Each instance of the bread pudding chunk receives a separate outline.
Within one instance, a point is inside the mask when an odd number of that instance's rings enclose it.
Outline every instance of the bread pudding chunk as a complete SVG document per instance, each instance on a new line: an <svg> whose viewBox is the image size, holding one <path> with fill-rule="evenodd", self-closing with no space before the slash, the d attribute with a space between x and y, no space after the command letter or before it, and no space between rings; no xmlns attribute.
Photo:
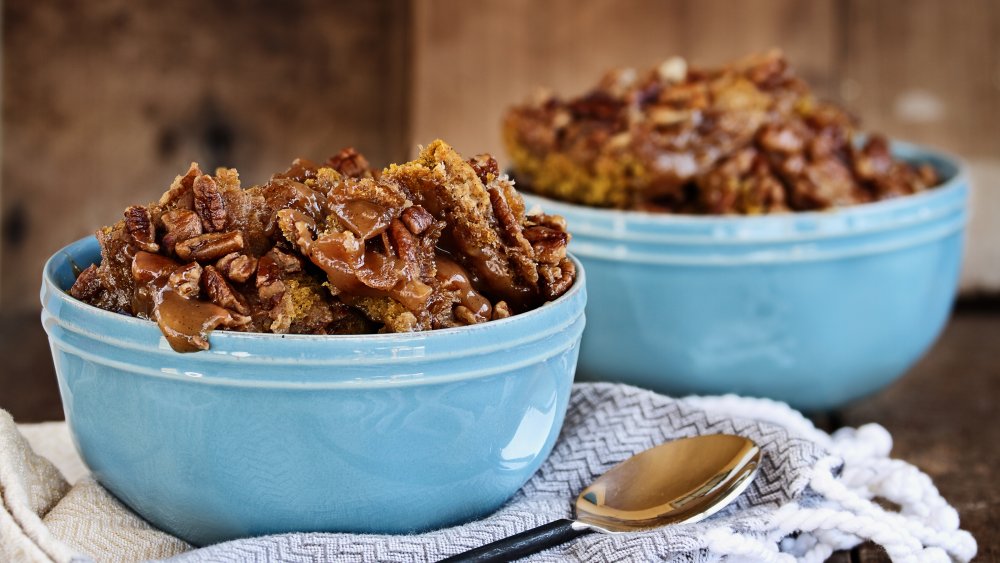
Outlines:
<svg viewBox="0 0 1000 563"><path fill-rule="evenodd" d="M264 184L243 189L235 169L220 169L210 176L195 164L175 181L157 203L127 208L121 221L97 232L103 259L80 273L70 292L77 299L107 310L154 320L176 352L206 350L211 329L270 333L347 334L420 331L482 323L531 310L563 294L575 280L575 267L565 254L570 237L560 216L526 215L523 200L489 154L465 160L441 140L431 143L414 161L375 171L355 149L346 149L320 165L301 158Z"/></svg>
<svg viewBox="0 0 1000 563"><path fill-rule="evenodd" d="M512 108L503 121L504 138L522 188L548 197L591 206L691 214L755 214L826 209L913 194L933 187L940 181L930 164L912 164L892 158L886 138L874 134L862 141L856 132L854 120L841 108L818 101L807 85L796 75L780 52L772 51L717 68L690 68L683 59L674 58L642 74L629 69L609 72L590 92L569 100L545 94L530 103Z"/></svg>

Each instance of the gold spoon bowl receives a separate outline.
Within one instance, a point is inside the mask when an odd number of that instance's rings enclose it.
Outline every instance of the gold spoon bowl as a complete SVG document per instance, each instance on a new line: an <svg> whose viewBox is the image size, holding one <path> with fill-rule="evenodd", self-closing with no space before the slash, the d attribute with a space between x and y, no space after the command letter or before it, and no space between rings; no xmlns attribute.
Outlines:
<svg viewBox="0 0 1000 563"><path fill-rule="evenodd" d="M752 482L761 460L761 449L752 441L741 436L718 434L674 440L641 452L613 467L581 492L575 503L575 520L561 519L443 560L449 562L479 562L510 561L552 547L589 532L619 533L649 530L666 525L697 522L716 513L738 497Z"/></svg>

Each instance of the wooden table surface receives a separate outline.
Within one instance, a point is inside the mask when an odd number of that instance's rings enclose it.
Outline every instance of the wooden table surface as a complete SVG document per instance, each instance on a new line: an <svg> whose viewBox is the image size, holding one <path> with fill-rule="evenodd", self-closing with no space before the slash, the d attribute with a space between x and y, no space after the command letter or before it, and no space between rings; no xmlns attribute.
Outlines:
<svg viewBox="0 0 1000 563"><path fill-rule="evenodd" d="M887 428L894 438L893 456L913 463L931 476L941 493L959 511L962 527L972 533L978 542L979 549L976 561L1000 561L1000 424L997 402L1000 397L1000 364L995 356L1000 349L1000 311L994 303L984 307L962 307L953 318L942 337L927 356L908 374L885 391L834 414L834 424L853 426L875 421ZM830 561L840 562L889 561L880 548L865 546L851 553L836 554Z"/></svg>
<svg viewBox="0 0 1000 563"><path fill-rule="evenodd" d="M1000 308L994 302L986 305L961 307L929 354L902 379L884 391L838 412L821 414L813 418L822 426L829 428L876 422L886 427L894 437L893 455L913 463L931 475L943 496L958 509L963 527L974 535L979 545L978 561L994 562L1000 560L1000 447L997 401L1000 396L1000 364L995 357L1000 347ZM0 342L6 350L19 352L5 354L10 360L0 374L0 407L8 410L20 422L61 418L61 408L52 373L32 373L23 366L31 355L48 354L47 345L35 316L16 322L4 322L0 328ZM888 560L879 547L863 546L850 553L836 553L830 560L839 563Z"/></svg>

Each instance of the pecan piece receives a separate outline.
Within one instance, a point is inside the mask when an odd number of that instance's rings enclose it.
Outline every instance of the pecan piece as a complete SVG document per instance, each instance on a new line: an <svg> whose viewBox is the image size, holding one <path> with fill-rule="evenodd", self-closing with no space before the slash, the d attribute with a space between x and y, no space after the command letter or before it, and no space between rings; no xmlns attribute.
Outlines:
<svg viewBox="0 0 1000 563"><path fill-rule="evenodd" d="M511 316L511 312L509 307L506 301L499 301L494 307L492 316L492 320L497 320L509 317Z"/></svg>
<svg viewBox="0 0 1000 563"><path fill-rule="evenodd" d="M277 304L269 312L269 317L273 320L269 327L270 331L277 334L283 334L288 333L295 316L295 304L290 294L286 292L282 296Z"/></svg>
<svg viewBox="0 0 1000 563"><path fill-rule="evenodd" d="M453 313L457 320L466 325L472 325L476 324L480 321L472 311L467 307L463 305L459 305L454 308Z"/></svg>
<svg viewBox="0 0 1000 563"><path fill-rule="evenodd" d="M309 215L301 211L294 209L283 209L277 212L276 217L279 228L287 240L297 245L302 251L307 253L310 245L313 239L313 233L316 229L316 221Z"/></svg>
<svg viewBox="0 0 1000 563"><path fill-rule="evenodd" d="M258 296L262 302L277 302L286 291L286 287L281 278L282 270L273 257L274 255L273 250L259 259L255 283L258 291Z"/></svg>
<svg viewBox="0 0 1000 563"><path fill-rule="evenodd" d="M199 235L203 233L201 221L195 212L185 209L174 209L163 214L160 218L167 232L163 237L161 242L165 249L170 253L174 253L177 244Z"/></svg>
<svg viewBox="0 0 1000 563"><path fill-rule="evenodd" d="M365 158L352 147L341 150L337 155L329 158L326 164L341 174L348 177L361 178L370 172L369 163Z"/></svg>
<svg viewBox="0 0 1000 563"><path fill-rule="evenodd" d="M297 256L284 251L274 246L266 255L274 262L280 270L286 273L294 273L302 270L302 260Z"/></svg>
<svg viewBox="0 0 1000 563"><path fill-rule="evenodd" d="M419 242L413 234L405 226L400 220L393 220L390 226L389 231L390 237L395 247L397 254L403 261L406 269L410 276L414 278L419 277L421 271L419 262L420 254Z"/></svg>
<svg viewBox="0 0 1000 563"><path fill-rule="evenodd" d="M214 179L208 175L201 175L195 179L193 184L194 204L195 210L200 218L205 232L217 232L223 230L226 225L226 212L224 200Z"/></svg>
<svg viewBox="0 0 1000 563"><path fill-rule="evenodd" d="M227 277L228 279L238 283L246 282L255 272L257 268L257 259L248 255L235 252L225 255L216 262L215 267Z"/></svg>
<svg viewBox="0 0 1000 563"><path fill-rule="evenodd" d="M530 256L532 247L528 240L525 237L520 223L508 204L507 201L498 188L490 188L488 192L491 204L498 222L500 224L505 241L510 245L518 247L524 252Z"/></svg>
<svg viewBox="0 0 1000 563"><path fill-rule="evenodd" d="M92 264L79 274L69 292L71 296L82 301L89 302L97 299L105 290L100 278L96 264Z"/></svg>
<svg viewBox="0 0 1000 563"><path fill-rule="evenodd" d="M250 311L244 298L232 288L219 271L213 266L206 266L203 271L201 278L201 285L209 301L217 305L226 309L235 311L243 315L248 315Z"/></svg>
<svg viewBox="0 0 1000 563"><path fill-rule="evenodd" d="M559 215L551 215L540 213L541 214L531 215L527 217L529 223L535 225L542 225L554 229L563 231L567 231L567 224L565 218Z"/></svg>
<svg viewBox="0 0 1000 563"><path fill-rule="evenodd" d="M214 260L232 252L243 250L244 246L244 240L242 234L236 230L222 233L208 233L194 237L177 244L174 251L184 261L196 260L201 261Z"/></svg>
<svg viewBox="0 0 1000 563"><path fill-rule="evenodd" d="M566 254L566 249L569 239L569 235L564 231L554 229L544 226L539 225L530 227L524 231L524 237L530 242L537 260L542 263L549 264L557 264L565 258Z"/></svg>
<svg viewBox="0 0 1000 563"><path fill-rule="evenodd" d="M489 184L491 181L499 176L499 167L497 162L490 154L480 154L468 160L468 161L484 185Z"/></svg>
<svg viewBox="0 0 1000 563"><path fill-rule="evenodd" d="M606 122L612 122L617 119L624 104L622 101L602 91L593 91L593 92L570 102L567 106L570 111L575 117L583 119L589 119Z"/></svg>
<svg viewBox="0 0 1000 563"><path fill-rule="evenodd" d="M131 241L139 248L144 251L156 253L159 249L159 245L155 242L156 238L155 228L148 208L141 206L131 206L125 210L124 214L125 220L125 228Z"/></svg>
<svg viewBox="0 0 1000 563"><path fill-rule="evenodd" d="M571 260L564 258L557 265L553 264L541 264L538 269L542 282L542 292L544 297L549 300L552 300L566 292L572 284L575 276L575 267Z"/></svg>
<svg viewBox="0 0 1000 563"><path fill-rule="evenodd" d="M173 271L168 278L168 285L174 289L177 293L186 298L197 298L199 291L199 282L202 276L202 266L196 262L192 262Z"/></svg>
<svg viewBox="0 0 1000 563"><path fill-rule="evenodd" d="M430 227L435 221L434 216L423 207L419 205L415 205L405 209L402 213L400 218L413 235L420 235Z"/></svg>

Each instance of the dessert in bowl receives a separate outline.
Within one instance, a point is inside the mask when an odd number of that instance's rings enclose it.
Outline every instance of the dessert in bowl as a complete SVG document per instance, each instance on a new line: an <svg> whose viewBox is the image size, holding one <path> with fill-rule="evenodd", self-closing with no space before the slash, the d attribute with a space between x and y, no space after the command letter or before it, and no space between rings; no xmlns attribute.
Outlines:
<svg viewBox="0 0 1000 563"><path fill-rule="evenodd" d="M240 190L231 171L181 175L159 203L129 208L122 222L58 251L45 266L42 285L43 323L49 336L66 415L76 447L97 479L117 497L155 525L198 545L246 536L289 531L411 532L454 524L494 511L529 478L548 454L561 427L578 354L585 299L583 271L564 251L568 237L556 217L526 216L521 201L489 159L462 160L447 145L435 141L415 161L372 173L353 152L319 166L301 160L263 186ZM475 255L462 244L475 236Z"/></svg>
<svg viewBox="0 0 1000 563"><path fill-rule="evenodd" d="M574 235L570 248L587 268L590 300L579 370L580 378L623 381L671 394L736 393L774 398L807 410L832 408L879 390L906 371L934 341L947 318L957 287L967 209L968 180L958 160L931 150L856 133L852 119L837 107L817 101L778 53L769 53L716 69L691 69L676 58L646 74L612 71L591 93L568 101L550 96L511 110L505 121L505 135L519 187L535 194L525 200L564 217Z"/></svg>

